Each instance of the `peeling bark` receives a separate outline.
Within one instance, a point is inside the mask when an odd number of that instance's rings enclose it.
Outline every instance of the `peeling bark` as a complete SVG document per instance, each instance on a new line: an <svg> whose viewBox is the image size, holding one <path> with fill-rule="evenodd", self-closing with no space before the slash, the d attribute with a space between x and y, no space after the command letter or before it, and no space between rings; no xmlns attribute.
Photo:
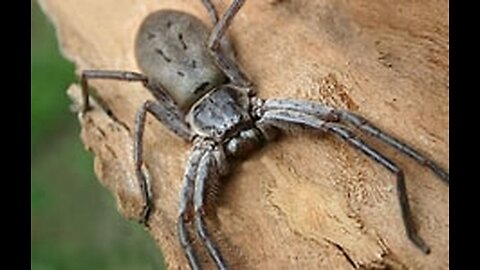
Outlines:
<svg viewBox="0 0 480 270"><path fill-rule="evenodd" d="M301 136L285 136L279 142L268 145L236 168L233 174L225 180L219 194L216 216L210 222L226 258L234 269L449 269L449 190L432 173L374 141L368 140L377 148L398 162L405 170L409 195L416 224L420 234L433 250L427 257L411 244L405 235L396 196L394 176L335 138L301 134ZM414 146L448 168L449 131L448 104L449 78L449 42L448 1L405 1L288 0L280 1L248 1L235 19L230 32L240 63L255 84L260 97L292 97L319 101L358 112L376 124ZM55 23L64 54L76 64L78 73L84 69L114 69L138 71L132 51L135 31L147 14L161 8L173 8L192 13L208 23L208 16L200 1L174 0L84 0L41 0L41 5ZM143 101L154 98L139 84L109 81L91 81L109 114L98 107L81 120L83 143L95 155L95 171L100 181L116 196L119 210L127 218L135 218L141 210L141 197L134 175L132 157L133 122L135 113ZM152 182L155 207L150 232L161 248L169 269L187 269L187 264L177 240L175 223L182 175L190 147L149 116L145 136L145 162ZM75 84L69 90L73 100L78 103L79 86ZM230 1L213 1L223 10Z"/></svg>

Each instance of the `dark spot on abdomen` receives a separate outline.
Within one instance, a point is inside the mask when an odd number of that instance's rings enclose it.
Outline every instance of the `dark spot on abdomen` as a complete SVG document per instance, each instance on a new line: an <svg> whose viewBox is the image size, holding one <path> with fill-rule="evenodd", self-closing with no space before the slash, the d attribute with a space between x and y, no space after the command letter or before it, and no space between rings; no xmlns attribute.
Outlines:
<svg viewBox="0 0 480 270"><path fill-rule="evenodd" d="M203 92L203 90L204 90L208 87L209 83L210 82L205 82L201 84L194 90L194 94L197 94Z"/></svg>
<svg viewBox="0 0 480 270"><path fill-rule="evenodd" d="M150 40L156 37L156 35L152 32L148 32L147 35L147 39Z"/></svg>
<svg viewBox="0 0 480 270"><path fill-rule="evenodd" d="M178 38L180 42L181 43L184 50L188 49L188 48L183 38L183 34L181 33L179 33L178 36Z"/></svg>
<svg viewBox="0 0 480 270"><path fill-rule="evenodd" d="M162 56L163 59L167 62L171 62L171 59L167 57L161 49L156 48L155 51L157 53Z"/></svg>

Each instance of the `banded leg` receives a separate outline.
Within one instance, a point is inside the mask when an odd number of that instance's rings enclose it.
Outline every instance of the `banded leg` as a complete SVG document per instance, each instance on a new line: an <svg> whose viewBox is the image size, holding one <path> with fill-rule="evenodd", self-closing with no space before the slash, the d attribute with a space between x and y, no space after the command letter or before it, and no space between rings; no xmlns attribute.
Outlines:
<svg viewBox="0 0 480 270"><path fill-rule="evenodd" d="M435 162L423 155L412 147L402 142L396 138L383 131L362 117L349 111L339 109L335 109L329 106L320 103L308 101L303 101L288 99L274 99L263 101L258 99L254 99L253 102L257 103L257 110L262 110L266 111L271 110L285 110L294 111L299 113L303 113L315 116L325 121L341 122L347 124L349 124L374 137L394 148L401 153L414 160L421 165L428 168L444 182L448 185L449 183L449 174Z"/></svg>
<svg viewBox="0 0 480 270"><path fill-rule="evenodd" d="M179 136L186 140L190 140L192 133L186 123L178 117L175 113L168 110L168 108L157 102L151 101L146 101L137 113L135 120L134 143L134 159L135 171L137 179L141 188L143 198L145 203L140 218L140 223L147 225L152 206L151 192L151 188L141 169L143 162L143 137L147 112L151 113L155 117L172 131Z"/></svg>
<svg viewBox="0 0 480 270"><path fill-rule="evenodd" d="M421 237L416 232L413 221L407 195L403 172L395 163L368 145L360 139L356 137L354 133L342 125L337 123L327 122L311 114L290 109L278 109L265 110L257 123L262 128L272 125L282 130L288 130L296 126L317 129L335 134L342 139L346 141L355 148L361 151L369 157L396 175L397 181L397 192L402 214L402 218L408 238L421 250L427 254L431 251Z"/></svg>
<svg viewBox="0 0 480 270"><path fill-rule="evenodd" d="M430 249L416 231L413 220L411 210L408 199L405 181L403 172L395 163L374 149L369 146L363 141L355 136L355 134L350 130L338 124L328 123L326 125L328 131L336 135L347 142L355 148L361 151L370 158L380 164L395 175L397 179L397 194L400 205L404 226L408 237L416 246L426 254L430 254Z"/></svg>
<svg viewBox="0 0 480 270"><path fill-rule="evenodd" d="M201 148L195 147L191 155L187 164L187 168L184 176L183 183L180 195L180 209L177 224L177 228L179 240L191 269L196 270L202 269L192 242L192 238L187 228L187 224L191 221L191 216L189 210L192 206L192 201L194 189L194 183L197 173L198 165L206 150Z"/></svg>
<svg viewBox="0 0 480 270"><path fill-rule="evenodd" d="M224 160L218 160L219 156L224 157L223 152L219 153L221 150L212 145L208 147L209 151L204 154L199 163L197 173L195 180L195 189L193 197L195 221L195 229L199 237L206 248L210 256L214 261L218 269L224 270L229 268L228 267L216 243L212 240L204 219L207 194L207 189L213 185L218 185L218 180L221 174L221 168L225 167Z"/></svg>
<svg viewBox="0 0 480 270"><path fill-rule="evenodd" d="M202 2L207 10L208 13L213 24L215 24L218 22L219 18L218 13L215 7L211 1L212 0L202 0Z"/></svg>
<svg viewBox="0 0 480 270"><path fill-rule="evenodd" d="M220 69L223 71L233 84L245 89L248 94L253 94L252 84L241 70L233 58L228 56L224 47L226 36L226 32L236 14L245 2L245 0L234 0L233 2L226 11L224 15L218 21L218 15L211 1L207 0L202 0L210 15L213 21L217 21L215 26L213 29L208 42L208 46L211 51L214 58Z"/></svg>
<svg viewBox="0 0 480 270"><path fill-rule="evenodd" d="M230 60L234 65L235 63L235 58L233 48L232 48L230 40L227 35L223 35L221 38L221 44L219 49L219 53L223 55L222 57L226 57L231 59ZM201 0L204 5L208 13L213 24L214 25L218 24L219 17L218 12L211 0Z"/></svg>
<svg viewBox="0 0 480 270"><path fill-rule="evenodd" d="M147 77L142 74L134 72L128 71L106 70L84 70L81 75L81 79L82 101L81 113L86 113L90 109L89 96L89 89L88 80L93 79L106 79L127 81L134 82L141 82L145 84L147 83Z"/></svg>
<svg viewBox="0 0 480 270"><path fill-rule="evenodd" d="M416 150L392 136L383 131L375 126L364 118L358 115L348 111L344 110L337 110L336 112L339 116L342 121L350 124L356 127L370 135L382 141L387 144L396 149L403 154L413 159L422 165L427 167L435 174L444 182L448 185L449 183L449 174L443 169L437 163L421 154Z"/></svg>
<svg viewBox="0 0 480 270"><path fill-rule="evenodd" d="M222 174L226 173L226 164L218 164L224 161L224 153L213 149L214 145L209 142L200 140L195 144L194 149L188 163L186 172L184 178L180 201L180 211L178 221L178 231L180 242L184 250L188 261L192 269L201 269L196 253L192 244L192 240L187 228L187 223L191 222L191 216L189 212L193 203L195 229L204 246L206 247L210 255L214 261L218 269L228 269L224 260L216 244L212 241L204 220L205 192L208 186L214 181L218 181L218 177Z"/></svg>
<svg viewBox="0 0 480 270"><path fill-rule="evenodd" d="M308 127L325 131L323 127L325 121L335 121L336 117L332 114L333 108L313 102L303 101L288 99L271 99L265 100L252 96L251 101L252 106L251 113L254 117L258 119L255 124L258 129L262 132L264 137L268 140L273 140L276 136L277 130L279 129L284 131L301 127Z"/></svg>

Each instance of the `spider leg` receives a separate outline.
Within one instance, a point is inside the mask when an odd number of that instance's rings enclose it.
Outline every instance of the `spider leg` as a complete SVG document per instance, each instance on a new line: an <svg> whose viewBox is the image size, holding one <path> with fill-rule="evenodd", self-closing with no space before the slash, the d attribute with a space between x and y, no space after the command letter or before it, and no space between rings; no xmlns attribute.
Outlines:
<svg viewBox="0 0 480 270"><path fill-rule="evenodd" d="M159 101L150 101L145 102L138 112L136 122L137 128L137 132L140 131L143 133L144 124L145 120L146 112L150 113L163 124L174 133L186 141L191 141L193 137L193 133L190 128L188 124L174 111L170 110L163 102Z"/></svg>
<svg viewBox="0 0 480 270"><path fill-rule="evenodd" d="M358 115L348 111L344 110L337 110L336 112L339 116L342 121L350 124L356 127L370 135L380 140L396 149L403 154L413 159L422 165L427 167L434 173L443 181L448 185L449 183L449 174L443 169L437 163L421 154L417 151L399 140L383 131L374 125L364 118Z"/></svg>
<svg viewBox="0 0 480 270"><path fill-rule="evenodd" d="M199 163L197 173L195 180L195 189L193 197L195 216L195 227L197 234L201 239L209 254L214 261L218 269L229 269L218 247L212 239L206 225L204 218L206 214L205 206L206 206L206 195L208 186L217 185L221 172L221 167L224 166L225 159L219 160L219 156L225 157L223 153L217 154L222 150L212 145L208 145L209 149L202 157Z"/></svg>
<svg viewBox="0 0 480 270"><path fill-rule="evenodd" d="M254 102L258 103L257 107L261 110L286 110L305 113L317 117L326 121L336 121L349 124L376 138L399 151L401 153L413 159L420 164L428 168L444 182L448 185L449 183L449 174L434 161L426 157L412 147L400 141L400 140L385 132L371 123L366 119L352 112L346 110L336 109L326 105L316 102L287 99L274 99L263 101L255 97Z"/></svg>
<svg viewBox="0 0 480 270"><path fill-rule="evenodd" d="M178 233L181 244L191 268L194 269L201 269L199 261L193 246L190 234L187 228L187 223L191 221L191 213L189 212L193 203L194 213L195 230L217 266L218 269L228 269L227 265L220 252L216 244L212 241L204 220L205 210L205 194L208 187L214 181L218 181L218 177L226 172L226 164L223 164L226 156L219 149L214 146L212 142L201 139L196 141L193 151L189 159L184 177L180 198L180 208L178 220Z"/></svg>
<svg viewBox="0 0 480 270"><path fill-rule="evenodd" d="M202 0L202 2L207 10L208 13L212 22L215 24L218 22L219 18L218 13L215 7L211 1L212 0Z"/></svg>
<svg viewBox="0 0 480 270"><path fill-rule="evenodd" d="M81 113L86 113L90 108L89 97L88 99L89 93L89 89L88 80L93 79L107 79L129 81L134 81L146 83L147 81L147 77L139 73L129 71L107 70L86 70L82 72L81 77L80 84L81 82L82 97L83 103L82 101Z"/></svg>
<svg viewBox="0 0 480 270"><path fill-rule="evenodd" d="M140 218L140 223L147 225L150 212L152 207L151 188L142 171L141 167L143 163L143 137L147 112L150 113L157 119L165 125L176 134L186 140L190 140L192 136L192 133L186 123L181 120L176 114L168 109L168 106L164 106L160 101L146 101L138 111L135 120L134 143L134 148L133 155L136 176L142 191L142 195L145 203Z"/></svg>
<svg viewBox="0 0 480 270"><path fill-rule="evenodd" d="M150 190L150 186L143 173L141 167L143 160L142 154L143 150L143 136L146 117L146 113L149 112L176 134L186 140L191 140L192 136L192 132L186 123L182 119L180 111L170 97L161 89L149 85L147 77L139 73L127 71L105 70L84 70L81 76L81 84L83 104L81 110L84 114L90 107L88 95L89 95L88 79L107 79L142 82L152 93L157 98L157 102L149 101L145 102L138 112L135 121L134 144L134 161L136 176L142 192L142 196L145 203L140 218L140 223L147 225L148 220L152 205Z"/></svg>
<svg viewBox="0 0 480 270"><path fill-rule="evenodd" d="M245 0L234 0L228 8L223 16L218 21L218 15L211 1L207 0L202 0L209 13L211 18L216 23L209 38L208 46L211 51L212 55L220 69L222 70L232 83L244 89L249 95L253 94L252 84L248 79L244 72L242 71L234 60L232 55L227 55L230 46L228 40L226 40L226 32L230 25L234 17L245 2Z"/></svg>
<svg viewBox="0 0 480 270"><path fill-rule="evenodd" d="M333 114L334 109L328 106L314 102L304 101L289 99L271 99L265 100L252 96L251 101L252 106L251 113L254 117L258 119L255 124L258 129L262 132L266 140L273 140L276 136L278 129L284 130L289 130L301 126L309 126L312 128L323 130L323 124L327 121L334 121L338 118ZM302 125L301 121L310 123Z"/></svg>
<svg viewBox="0 0 480 270"><path fill-rule="evenodd" d="M405 181L403 172L395 163L385 156L369 146L355 135L352 131L339 124L333 123L326 123L327 130L349 143L350 145L359 150L397 176L397 193L402 215L402 219L405 227L408 238L421 250L426 254L430 254L430 249L416 231L413 220L411 210L408 199Z"/></svg>
<svg viewBox="0 0 480 270"><path fill-rule="evenodd" d="M185 255L189 263L191 269L201 269L196 252L192 243L192 238L187 228L187 223L189 223L191 218L189 211L192 205L192 200L194 189L194 183L197 173L198 165L206 150L198 147L195 147L188 161L186 171L184 175L182 187L180 194L180 206L177 224L178 235L180 243L185 253Z"/></svg>
<svg viewBox="0 0 480 270"><path fill-rule="evenodd" d="M304 111L296 110L298 103L283 101L288 104L284 106L279 106L278 100L271 102L267 101L261 106L256 108L256 115L261 117L257 122L257 126L260 130L264 130L271 126L284 130L289 130L296 127L306 127L332 133L346 141L355 148L359 150L394 174L397 179L397 193L402 214L402 218L408 238L421 250L427 254L431 251L421 237L416 232L407 195L403 171L391 160L371 147L359 138L350 130L341 124L327 121L320 118L312 112L324 113L325 118L334 116L330 107L320 107L316 108L307 106Z"/></svg>
<svg viewBox="0 0 480 270"><path fill-rule="evenodd" d="M226 61L231 61L233 65L232 67L235 68L239 69L235 64L235 55L229 38L228 35L223 35L221 38L221 48L219 48L218 53L223 55L220 57L229 58L231 59ZM215 6L212 2L211 0L201 0L204 5L208 13L213 24L214 25L218 24L219 17L218 12ZM245 91L244 87L241 91ZM243 72L239 71L237 71L241 73Z"/></svg>

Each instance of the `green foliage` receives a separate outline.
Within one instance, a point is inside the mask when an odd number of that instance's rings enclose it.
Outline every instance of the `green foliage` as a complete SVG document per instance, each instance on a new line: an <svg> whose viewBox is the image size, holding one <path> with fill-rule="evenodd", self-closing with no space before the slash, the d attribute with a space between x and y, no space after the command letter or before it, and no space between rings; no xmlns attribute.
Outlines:
<svg viewBox="0 0 480 270"><path fill-rule="evenodd" d="M31 259L31 269L117 269L121 270L138 269L161 269L162 261L160 254L153 241L143 229L141 225L131 222L127 222L116 212L115 203L107 190L99 185L91 170L93 163L74 134L78 133L74 130L69 134L57 139L48 152L44 151L42 156L32 164L32 182L31 186L32 214L31 242L32 246Z"/></svg>
<svg viewBox="0 0 480 270"><path fill-rule="evenodd" d="M31 101L31 130L32 128L31 140L32 148L36 147L44 136L53 132L61 124L74 119L73 115L69 111L68 106L69 102L65 92L66 87L75 80L73 64L67 61L60 56L58 47L55 41L55 33L53 28L40 11L37 4L32 2L31 13Z"/></svg>
<svg viewBox="0 0 480 270"><path fill-rule="evenodd" d="M85 150L80 140L78 123L75 115L69 111L70 101L66 94L67 86L75 81L74 66L60 55L53 27L40 10L36 2L31 2L31 138L31 270L54 269L118 269L122 270L139 269L164 269L161 255L153 240L139 224L127 221L118 214L114 201L110 193L94 178L92 156Z"/></svg>

